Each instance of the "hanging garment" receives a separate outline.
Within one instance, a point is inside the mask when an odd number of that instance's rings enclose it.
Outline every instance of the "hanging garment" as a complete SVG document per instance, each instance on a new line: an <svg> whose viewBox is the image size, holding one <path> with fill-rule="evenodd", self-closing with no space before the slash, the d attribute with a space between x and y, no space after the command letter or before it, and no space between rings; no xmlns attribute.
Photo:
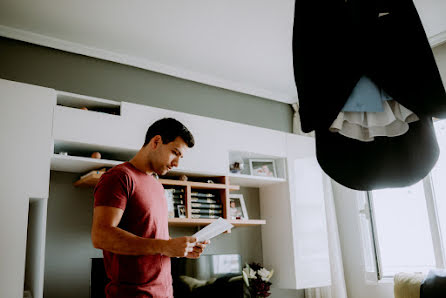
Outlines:
<svg viewBox="0 0 446 298"><path fill-rule="evenodd" d="M439 150L431 118L424 116L418 121L410 123L408 131L403 135L395 137L377 137L371 142L364 142L345 137L337 133L333 133L328 130L316 130L316 153L318 162L325 173L339 183L352 189L361 190L369 190L409 186L423 179L431 170L439 157Z"/></svg>
<svg viewBox="0 0 446 298"><path fill-rule="evenodd" d="M310 132L316 129L328 129L344 106L353 89L362 76L367 76L396 101L419 116L424 115L439 118L446 118L446 94L429 44L415 7L412 0L387 0L383 6L380 0L326 0L314 1L296 0L293 39L293 52L294 72L299 101L302 132Z"/></svg>
<svg viewBox="0 0 446 298"><path fill-rule="evenodd" d="M367 76L362 76L352 91L345 104L341 111L348 112L384 112L384 105L383 101L391 99L386 93L380 90L378 86L371 81Z"/></svg>
<svg viewBox="0 0 446 298"><path fill-rule="evenodd" d="M328 0L314 1L296 0L293 45L294 73L299 98L301 123L303 132L316 131L316 153L320 166L331 178L348 187L360 190L370 190L389 187L403 187L415 183L427 175L438 159L439 151L434 132L431 117L446 118L446 94L429 44L415 7L411 0L390 0L386 1L364 0ZM397 102L417 115L420 120L409 124L409 129L404 135L393 137L377 137L371 142L361 142L329 131L329 128L341 111L356 84L364 75L370 78Z"/></svg>
<svg viewBox="0 0 446 298"><path fill-rule="evenodd" d="M412 112L396 102L396 101L391 100L383 102L384 111L380 112L340 112L330 128L331 132L338 133L346 137L365 142L373 141L375 137L381 136L392 137L399 136L407 132L409 128L409 123L419 120L419 118Z"/></svg>
<svg viewBox="0 0 446 298"><path fill-rule="evenodd" d="M409 110L395 101L367 77L363 76L356 85L342 110L330 127L330 131L339 133L344 136L366 142L373 141L375 136L382 136L393 137L401 135L407 132L410 123L418 120L417 116Z"/></svg>

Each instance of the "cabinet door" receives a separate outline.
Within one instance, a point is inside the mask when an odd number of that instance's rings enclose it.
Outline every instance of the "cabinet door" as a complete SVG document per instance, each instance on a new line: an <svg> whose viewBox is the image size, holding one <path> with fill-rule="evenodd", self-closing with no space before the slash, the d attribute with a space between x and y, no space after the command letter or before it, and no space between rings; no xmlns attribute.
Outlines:
<svg viewBox="0 0 446 298"><path fill-rule="evenodd" d="M55 90L8 81L0 79L0 137L1 141L0 152L1 173L0 186L1 191L0 198L0 297L9 297L14 298L23 297L28 214L29 199L48 199L49 186L50 162L52 151L52 131L53 109L56 102ZM33 292L33 297L42 298L43 290L43 266L45 231L45 224L41 223L39 227L39 237L29 245L36 248L35 266L27 276L29 284Z"/></svg>
<svg viewBox="0 0 446 298"><path fill-rule="evenodd" d="M220 122L214 120L210 118L194 115L168 110L129 103L122 102L122 116L125 122L131 123L132 127L131 135L135 140L134 142L140 141L142 146L148 127L157 120L168 117L174 118L181 122L190 130L194 137L195 141L195 146L188 151L180 162L178 170L194 173L207 174L223 175L227 172L228 164L228 157L224 142L221 133Z"/></svg>
<svg viewBox="0 0 446 298"><path fill-rule="evenodd" d="M294 250L294 254L296 281L297 288L311 288L331 285L331 277L328 244L328 240L324 196L324 191L331 191L331 188L324 184L323 179L323 173L319 166L314 153L314 141L309 142L307 137L289 135L287 139L290 198L290 203L292 222L292 234Z"/></svg>
<svg viewBox="0 0 446 298"><path fill-rule="evenodd" d="M285 133L273 130L232 122L226 122L222 128L221 131L229 151L235 151L246 152L269 156L282 157L286 155L285 137Z"/></svg>
<svg viewBox="0 0 446 298"><path fill-rule="evenodd" d="M91 111L84 111L80 109L61 106L56 106L54 118L54 139L58 141L62 141L94 145L98 145L98 148L109 147L116 148L131 149L136 150L141 141L132 138L133 126L131 121L124 120L122 116L108 114ZM145 137L141 135L141 139Z"/></svg>
<svg viewBox="0 0 446 298"><path fill-rule="evenodd" d="M263 261L266 266L275 270L272 281L275 287L282 288L299 289L325 286L330 285L330 270L327 231L325 216L324 195L322 172L317 163L315 156L314 139L286 133L286 141L288 181L284 183L261 187L260 196L261 216L268 222L262 228Z"/></svg>

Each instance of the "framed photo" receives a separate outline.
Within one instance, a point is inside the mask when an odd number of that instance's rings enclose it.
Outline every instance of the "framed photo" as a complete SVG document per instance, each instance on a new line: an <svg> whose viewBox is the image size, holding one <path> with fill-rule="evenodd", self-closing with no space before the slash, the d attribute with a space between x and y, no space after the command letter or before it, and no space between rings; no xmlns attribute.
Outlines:
<svg viewBox="0 0 446 298"><path fill-rule="evenodd" d="M230 200L230 206L229 211L230 209L229 215L229 219L245 219L245 220L249 219L248 214L243 195L241 194L230 194L229 198Z"/></svg>
<svg viewBox="0 0 446 298"><path fill-rule="evenodd" d="M257 176L270 177L277 177L275 163L275 161L270 159L249 159L251 175Z"/></svg>
<svg viewBox="0 0 446 298"><path fill-rule="evenodd" d="M186 210L185 205L177 205L177 210L179 218L186 218Z"/></svg>

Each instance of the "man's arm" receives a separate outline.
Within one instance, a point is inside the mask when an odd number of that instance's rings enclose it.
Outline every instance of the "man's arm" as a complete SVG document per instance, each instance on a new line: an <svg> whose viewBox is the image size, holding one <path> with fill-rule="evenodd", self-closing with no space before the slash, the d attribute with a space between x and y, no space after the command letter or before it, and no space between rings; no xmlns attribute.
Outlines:
<svg viewBox="0 0 446 298"><path fill-rule="evenodd" d="M123 215L123 209L104 206L98 206L94 208L93 222L91 235L93 246L96 248L123 255L149 255L162 254L171 257L183 257L194 251L196 241L196 237L183 237L167 240L143 238L135 235L117 227Z"/></svg>

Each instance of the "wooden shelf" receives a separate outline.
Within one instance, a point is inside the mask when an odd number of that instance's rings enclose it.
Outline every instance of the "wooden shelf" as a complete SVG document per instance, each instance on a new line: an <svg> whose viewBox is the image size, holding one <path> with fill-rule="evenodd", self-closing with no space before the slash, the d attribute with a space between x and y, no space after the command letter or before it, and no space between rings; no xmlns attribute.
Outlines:
<svg viewBox="0 0 446 298"><path fill-rule="evenodd" d="M158 179L164 185L178 186L186 188L186 197L188 197L186 205L190 204L190 193L192 189L212 189L222 191L227 199L230 190L239 190L240 186L227 184L228 182L227 177L222 177L226 184L218 183L206 183L200 182L165 179ZM169 226L186 227L190 227L205 226L215 221L217 219L204 219L182 218L168 218ZM77 187L94 187L98 182L103 173L94 173L86 177L75 182L73 185ZM266 220L227 220L236 227L244 227L262 225L266 224ZM223 205L226 206L228 202Z"/></svg>
<svg viewBox="0 0 446 298"><path fill-rule="evenodd" d="M214 183L205 183L201 182L185 181L169 179L159 179L160 183L164 185L183 186L189 186L193 189L212 189L223 190L228 188L230 190L239 190L241 186L235 185L230 185ZM95 186L98 182L102 174L101 173L97 174L93 174L83 179L77 181L72 185L79 187L90 187Z"/></svg>
<svg viewBox="0 0 446 298"><path fill-rule="evenodd" d="M230 185L214 183L205 183L201 182L185 181L178 180L164 179L159 179L160 182L164 185L188 186L189 186L194 189L224 189L229 188L229 190L238 190L241 188L237 185Z"/></svg>
<svg viewBox="0 0 446 298"><path fill-rule="evenodd" d="M232 184L233 183L241 186L250 187L259 187L267 185L282 183L286 182L286 179L282 178L270 177L265 177L257 176L242 174L229 174L228 176Z"/></svg>
<svg viewBox="0 0 446 298"><path fill-rule="evenodd" d="M77 187L95 187L103 173L94 173L86 177L75 182L73 185Z"/></svg>
<svg viewBox="0 0 446 298"><path fill-rule="evenodd" d="M244 227L253 226L262 225L266 224L266 220L256 219L248 220L229 220L230 223L237 227Z"/></svg>
<svg viewBox="0 0 446 298"><path fill-rule="evenodd" d="M215 221L217 219L198 219L178 218L169 218L169 226L193 227L200 226L205 226ZM266 220L227 220L236 227L244 227L262 225L266 224Z"/></svg>

